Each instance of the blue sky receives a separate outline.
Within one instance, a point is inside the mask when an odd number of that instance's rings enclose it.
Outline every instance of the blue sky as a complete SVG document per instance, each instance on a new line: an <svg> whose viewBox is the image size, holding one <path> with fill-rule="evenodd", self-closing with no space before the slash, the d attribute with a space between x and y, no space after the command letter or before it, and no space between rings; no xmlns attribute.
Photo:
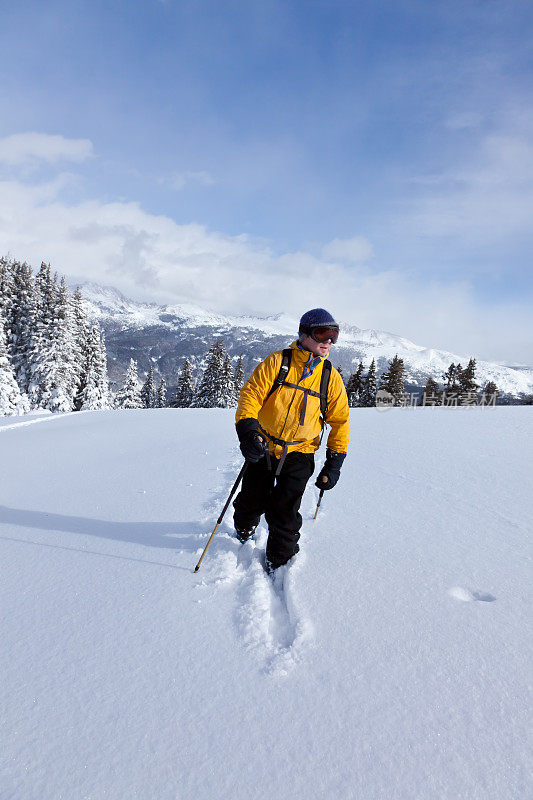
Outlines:
<svg viewBox="0 0 533 800"><path fill-rule="evenodd" d="M482 357L533 363L533 340L527 324L533 290L531 262L533 239L533 5L529 2L399 2L270 2L186 2L151 0L120 2L22 2L2 5L0 109L0 173L5 199L16 197L14 223L0 225L0 245L22 259L49 260L63 272L112 284L139 298L198 302L223 311L270 313L285 309L297 315L309 305L328 301L343 318L361 326L390 329L429 346L475 352Z"/></svg>

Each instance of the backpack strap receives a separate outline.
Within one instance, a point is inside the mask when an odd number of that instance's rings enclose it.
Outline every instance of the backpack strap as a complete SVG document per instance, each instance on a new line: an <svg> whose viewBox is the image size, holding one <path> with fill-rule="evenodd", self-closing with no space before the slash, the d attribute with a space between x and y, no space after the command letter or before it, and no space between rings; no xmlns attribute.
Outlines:
<svg viewBox="0 0 533 800"><path fill-rule="evenodd" d="M302 390L305 394L304 403L304 407L302 410L302 417L305 417L305 410L307 394L320 397L320 407L322 416L325 422L328 406L328 398L329 384L332 367L331 361L326 359L323 364L319 394L314 391L286 382L286 379L290 368L293 352L291 348L287 348L282 351L282 360L278 374L266 397L265 402L274 391L282 385L285 385ZM300 423L303 424L303 418Z"/></svg>
<svg viewBox="0 0 533 800"><path fill-rule="evenodd" d="M331 376L332 365L330 360L325 360L323 365L320 388L320 401L321 413L325 421L328 408L328 396L330 376Z"/></svg>
<svg viewBox="0 0 533 800"><path fill-rule="evenodd" d="M283 350L282 356L282 360L278 374L265 399L265 402L275 390L285 382L290 368L292 357L292 348L287 348Z"/></svg>

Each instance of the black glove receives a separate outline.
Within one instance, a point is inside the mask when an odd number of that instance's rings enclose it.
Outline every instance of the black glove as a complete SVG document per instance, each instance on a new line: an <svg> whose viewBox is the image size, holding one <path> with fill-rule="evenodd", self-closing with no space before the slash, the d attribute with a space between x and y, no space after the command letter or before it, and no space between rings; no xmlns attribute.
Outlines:
<svg viewBox="0 0 533 800"><path fill-rule="evenodd" d="M327 490L333 488L336 484L340 476L340 470L343 462L346 456L344 453L337 453L331 450L327 449L325 463L317 477L315 484L318 488Z"/></svg>
<svg viewBox="0 0 533 800"><path fill-rule="evenodd" d="M240 449L246 461L253 463L257 462L265 455L268 450L267 440L259 431L258 423L257 419L249 418L239 420L236 426L237 434L240 441Z"/></svg>

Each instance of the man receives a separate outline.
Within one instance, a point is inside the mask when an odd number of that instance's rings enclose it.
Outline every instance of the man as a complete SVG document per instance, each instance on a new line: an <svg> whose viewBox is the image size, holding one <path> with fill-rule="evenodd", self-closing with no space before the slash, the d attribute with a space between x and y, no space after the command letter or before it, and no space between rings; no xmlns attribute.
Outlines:
<svg viewBox="0 0 533 800"><path fill-rule="evenodd" d="M269 531L266 551L266 568L269 573L286 563L299 551L298 541L302 520L299 510L306 484L314 470L314 453L320 445L324 422L330 426L325 463L315 483L320 489L332 489L337 482L347 450L349 438L349 408L345 387L339 372L332 367L327 389L323 386L322 373L330 348L338 340L339 326L326 309L316 308L305 313L300 320L298 340L291 344L290 368L280 375L280 367L288 367L282 351L275 352L258 365L242 389L236 415L236 428L242 452L247 462L241 490L234 503L234 523L237 537L242 543L252 536L264 512ZM323 388L322 409L325 413L325 420L321 415L320 384Z"/></svg>

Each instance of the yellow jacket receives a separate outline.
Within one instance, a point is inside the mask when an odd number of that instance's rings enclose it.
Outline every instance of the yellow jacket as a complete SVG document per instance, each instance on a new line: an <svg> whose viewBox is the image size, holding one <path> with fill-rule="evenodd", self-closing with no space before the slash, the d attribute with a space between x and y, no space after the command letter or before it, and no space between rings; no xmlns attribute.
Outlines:
<svg viewBox="0 0 533 800"><path fill-rule="evenodd" d="M236 422L249 418L258 419L259 425L267 435L289 442L299 442L290 446L289 452L298 451L312 454L318 449L322 429L319 398L308 394L304 422L300 425L302 407L305 396L303 391L282 385L266 398L278 375L282 360L282 351L277 351L269 356L257 366L242 388L236 414ZM348 399L343 381L338 371L332 367L329 383L326 424L331 426L326 447L338 453L347 453L350 425ZM296 340L290 346L293 350L290 368L285 381L319 392L324 359L317 365L309 376L302 379L303 370L311 354L298 348ZM282 446L269 440L270 453L279 458L282 452Z"/></svg>

